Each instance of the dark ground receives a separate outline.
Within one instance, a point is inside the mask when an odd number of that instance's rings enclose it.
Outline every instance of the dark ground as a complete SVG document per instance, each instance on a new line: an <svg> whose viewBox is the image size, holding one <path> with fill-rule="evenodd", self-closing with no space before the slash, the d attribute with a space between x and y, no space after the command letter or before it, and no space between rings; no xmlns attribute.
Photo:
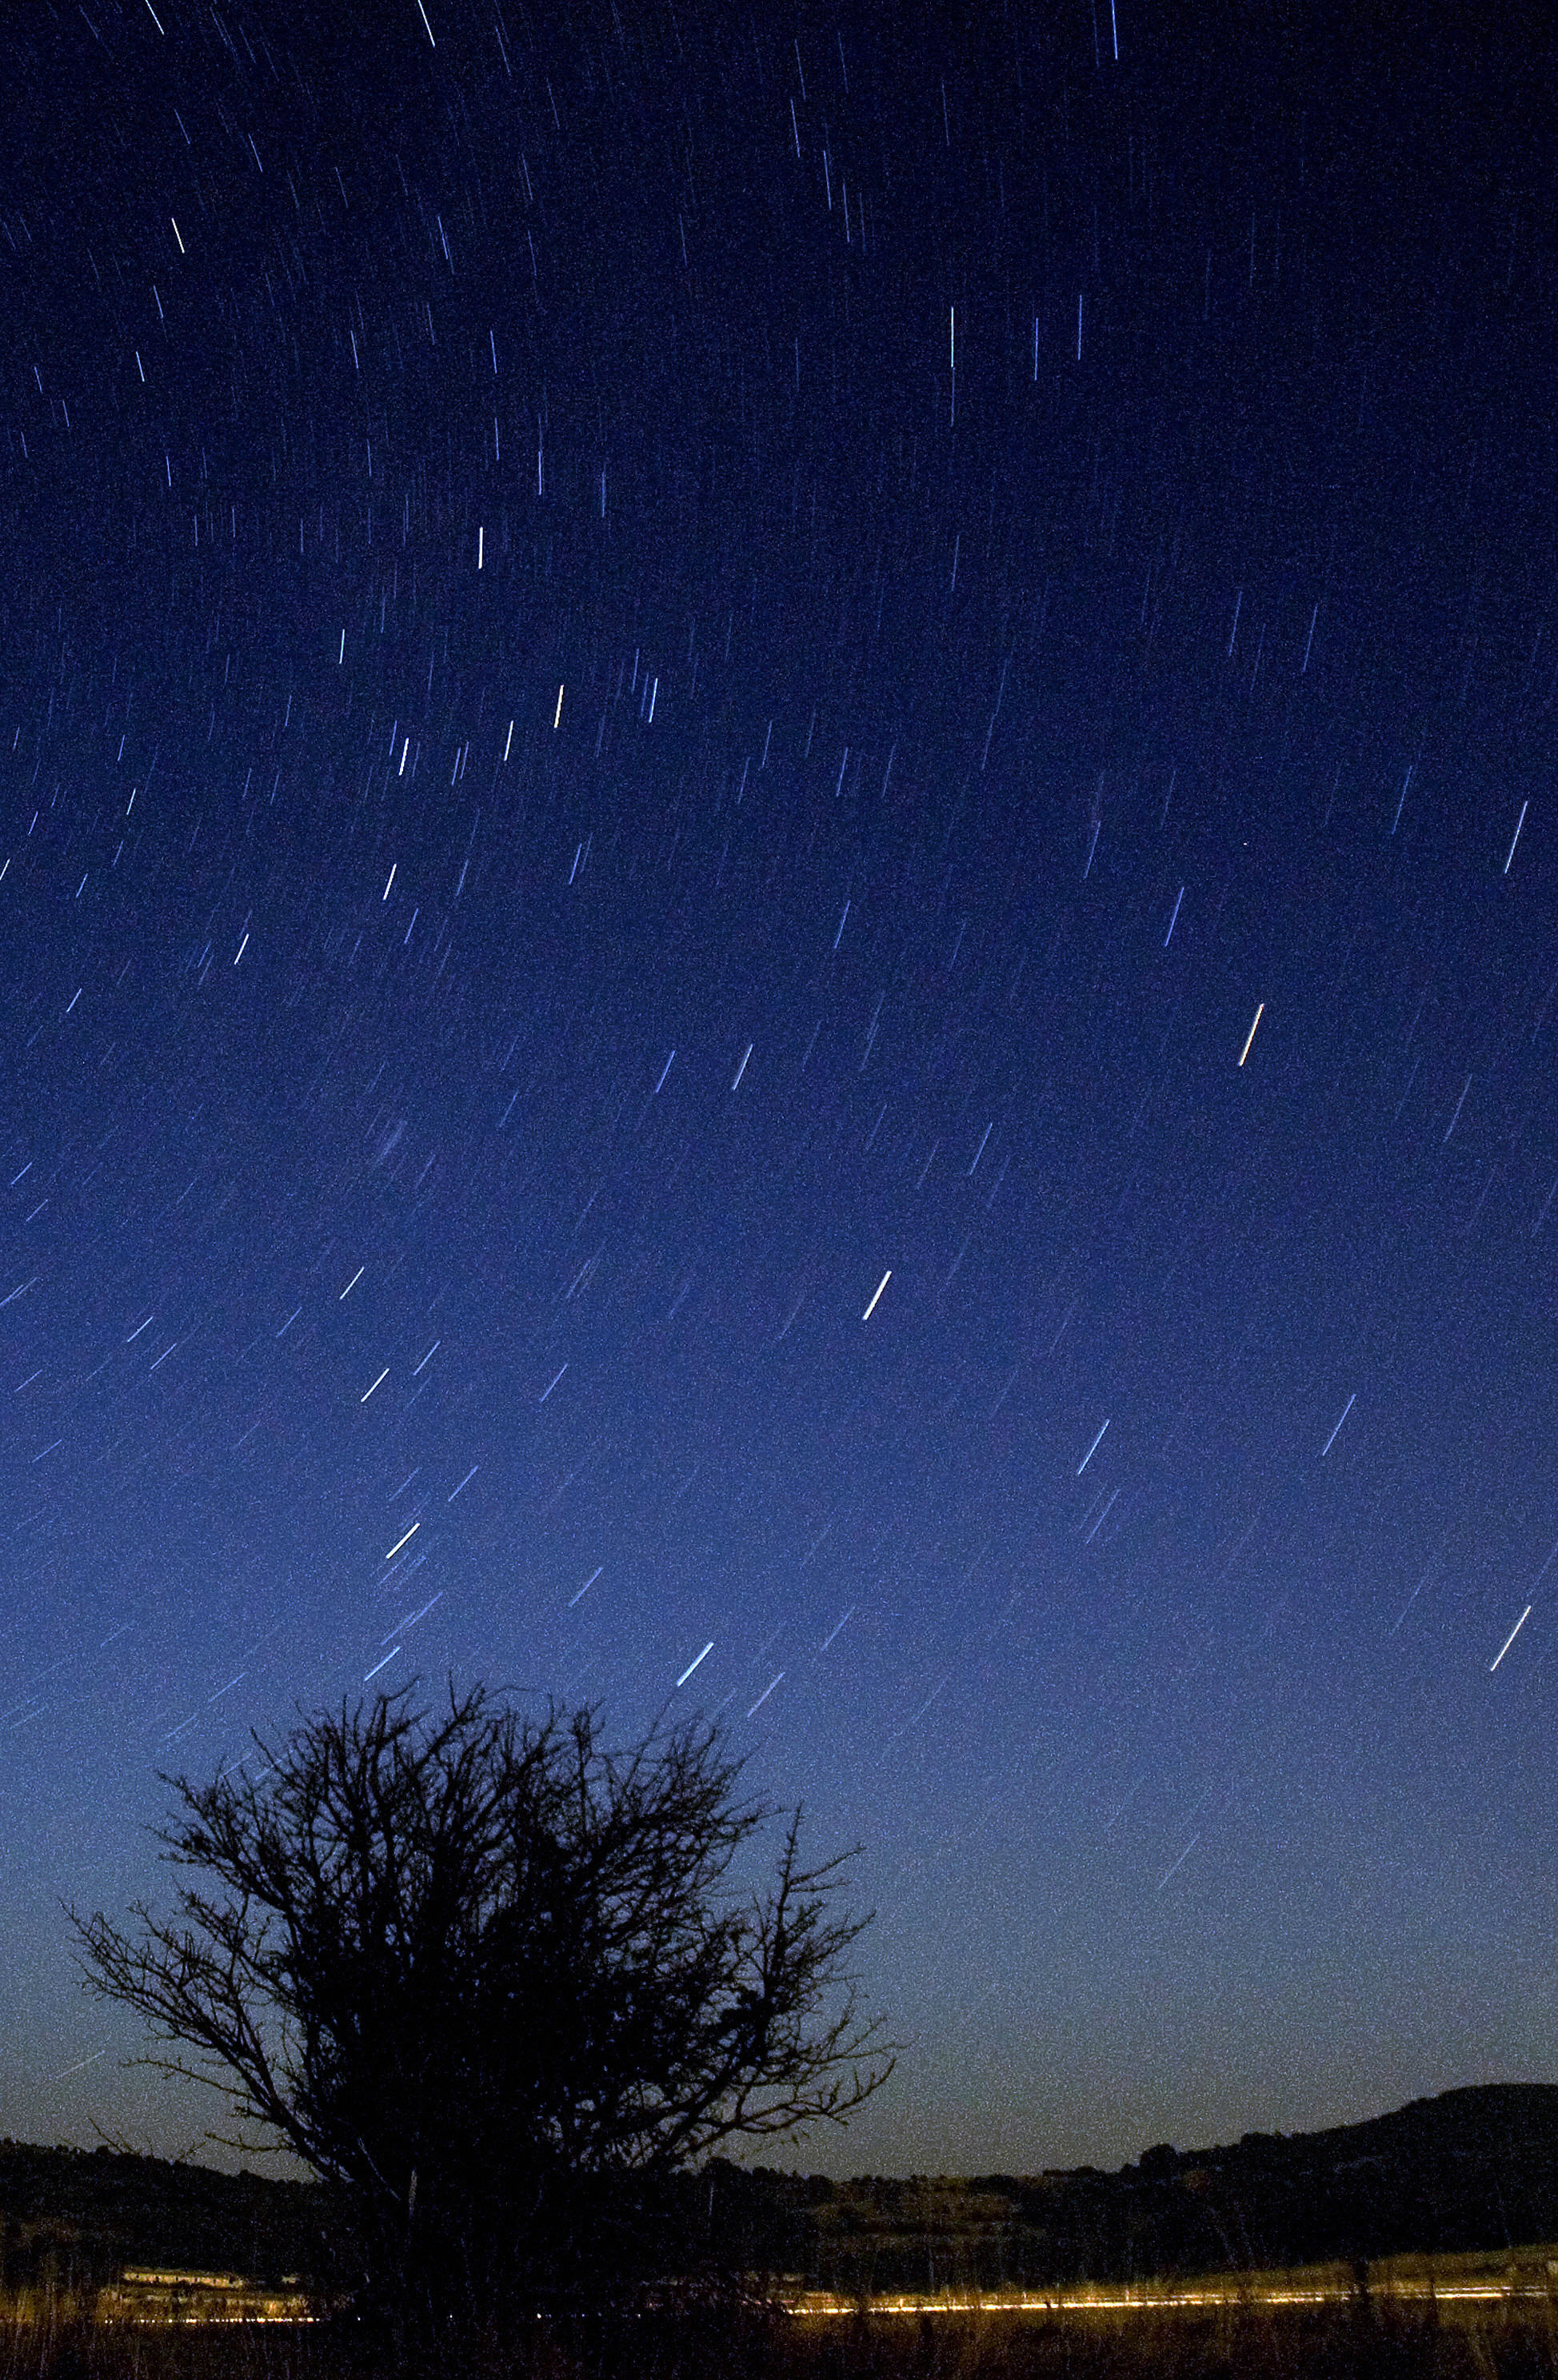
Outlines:
<svg viewBox="0 0 1558 2380"><path fill-rule="evenodd" d="M1067 2320L967 2322L950 2318L679 2327L639 2325L607 2335L542 2338L526 2352L493 2357L473 2368L488 2380L1524 2380L1558 2372L1558 2326L1546 2307L1514 2317L1499 2310L1462 2323L1355 2307L1296 2314L1154 2315L1124 2322ZM0 2375L9 2380L345 2380L355 2367L338 2345L318 2336L278 2331L96 2333L64 2323L39 2332L12 2330L0 2342Z"/></svg>
<svg viewBox="0 0 1558 2380"><path fill-rule="evenodd" d="M1164 2143L1120 2171L854 2181L718 2167L693 2193L711 2249L726 2270L777 2273L843 2290L1115 2279L1483 2249L1558 2238L1558 2089L1502 2087L1450 2093L1359 2126L1299 2137L1248 2135L1233 2146L1183 2153ZM543 2380L866 2380L969 2374L998 2380L1287 2375L1418 2374L1496 2380L1558 2372L1558 2315L1552 2303L1404 2309L1379 2299L1345 2307L1045 2317L745 2318L728 2307L700 2317L540 2325L520 2350L492 2349L473 2368ZM0 2143L0 2380L387 2380L388 2366L352 2326L111 2327L86 2319L98 2289L127 2264L240 2271L268 2284L321 2270L313 2192L300 2186L145 2158Z"/></svg>
<svg viewBox="0 0 1558 2380"><path fill-rule="evenodd" d="M783 2273L817 2287L851 2291L1069 2284L1506 2247L1558 2238L1558 2087L1505 2085L1454 2091L1358 2125L1303 2136L1248 2134L1236 2144L1184 2152L1163 2143L1115 2174L1084 2169L1031 2176L861 2178L849 2181L717 2163L688 2192L687 2214L698 2253L726 2271ZM101 2150L91 2153L0 2142L0 2288L96 2289L127 2264L237 2271L269 2286L326 2269L317 2225L318 2193L299 2184Z"/></svg>

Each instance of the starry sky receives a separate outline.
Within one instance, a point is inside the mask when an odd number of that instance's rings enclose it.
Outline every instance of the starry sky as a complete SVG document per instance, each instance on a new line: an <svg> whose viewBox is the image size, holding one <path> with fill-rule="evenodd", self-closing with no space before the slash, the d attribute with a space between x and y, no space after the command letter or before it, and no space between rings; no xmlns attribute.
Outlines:
<svg viewBox="0 0 1558 2380"><path fill-rule="evenodd" d="M834 2172L1024 2170L1357 2118L1463 2082L1556 2078L1552 1832L1558 1491L1552 1354L1558 1245L1552 47L1540 18L1162 7L1119 0L946 10L505 0L61 0L7 21L2 369L0 1511L0 2131L179 2152L219 2110L135 2069L136 2022L81 1995L61 1901L116 1911L158 1882L159 1770L206 1779L308 1709L422 1678L600 1704L610 1730L717 1715L758 1792L805 1804L818 1852L860 1843L861 1981L907 2049L893 2084L844 2134L779 2157Z"/></svg>

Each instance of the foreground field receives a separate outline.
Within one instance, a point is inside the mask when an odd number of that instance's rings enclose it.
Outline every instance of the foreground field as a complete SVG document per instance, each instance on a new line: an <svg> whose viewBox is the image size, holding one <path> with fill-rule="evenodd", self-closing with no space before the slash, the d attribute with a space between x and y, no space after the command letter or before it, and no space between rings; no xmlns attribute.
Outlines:
<svg viewBox="0 0 1558 2380"><path fill-rule="evenodd" d="M841 2325L691 2328L645 2325L614 2335L540 2339L526 2351L487 2357L470 2370L482 2380L1532 2380L1558 2374L1558 2333L1551 2317L1508 2309L1494 2318L1448 2321L1390 2308L1158 2313L1147 2317L966 2317L909 2322L856 2319ZM126 2331L66 2325L0 2334L0 2374L10 2380L391 2380L318 2336L290 2331Z"/></svg>
<svg viewBox="0 0 1558 2380"><path fill-rule="evenodd" d="M1450 2323L1390 2309L1155 2313L1144 2319L1009 2318L851 2322L841 2325L692 2330L644 2325L614 2336L538 2340L533 2349L467 2367L477 2380L1531 2380L1558 2373L1558 2338L1552 2320L1507 2311L1495 2319ZM390 2380L313 2336L276 2332L113 2332L101 2328L11 2335L0 2341L0 2374L11 2380Z"/></svg>
<svg viewBox="0 0 1558 2380"><path fill-rule="evenodd" d="M520 2349L493 2350L446 2376L453 2380L1558 2380L1558 2251L1529 2250L1445 2258L1401 2257L1364 2269L1335 2265L1058 2293L959 2302L948 2296L885 2299L867 2311L811 2291L762 2317L721 2313L541 2326ZM404 2380L362 2353L350 2328L288 2319L298 2301L271 2301L234 2281L224 2289L170 2289L166 2274L156 2289L119 2286L89 2301L42 2292L0 2300L0 2380ZM424 2362L416 2380L439 2380Z"/></svg>
<svg viewBox="0 0 1558 2380"><path fill-rule="evenodd" d="M1333 2263L1261 2271L1222 2272L1184 2278L1151 2278L1127 2283L1097 2282L1053 2288L884 2293L871 2297L867 2309L874 2319L917 2316L992 2318L1001 2316L1089 2318L1114 2314L1138 2321L1152 2314L1217 2309L1269 2310L1347 2306L1368 2301L1400 2312L1431 2309L1442 2319L1456 2319L1475 2309L1507 2308L1552 2309L1558 2290L1558 2248L1539 2246L1511 2251L1479 2251L1452 2255L1403 2255L1354 2265ZM795 2316L815 2320L844 2317L859 2310L857 2301L826 2291L803 2289L785 2298L785 2310Z"/></svg>

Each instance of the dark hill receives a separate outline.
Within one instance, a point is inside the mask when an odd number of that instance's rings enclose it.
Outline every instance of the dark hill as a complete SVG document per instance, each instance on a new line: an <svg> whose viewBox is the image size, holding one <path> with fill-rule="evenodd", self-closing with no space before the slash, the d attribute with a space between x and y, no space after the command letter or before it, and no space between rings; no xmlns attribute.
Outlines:
<svg viewBox="0 0 1558 2380"><path fill-rule="evenodd" d="M716 2163L681 2189L683 2219L697 2246L726 2266L801 2275L822 2287L872 2289L1066 2283L1523 2245L1558 2240L1558 2086L1508 2084L1458 2089L1360 2123L1308 2134L1247 2134L1235 2143L1185 2152L1162 2144L1114 2174L1089 2168L1019 2176L834 2180ZM319 2219L323 2194L311 2185L112 2151L44 2147L0 2140L0 2286L96 2287L126 2265L236 2271L272 2285L293 2274L318 2280L329 2268Z"/></svg>
<svg viewBox="0 0 1558 2380"><path fill-rule="evenodd" d="M250 2174L229 2175L204 2167L100 2148L92 2152L36 2144L0 2140L0 2287L9 2289L50 2283L72 2289L96 2287L126 2265L239 2271L271 2283L289 2273L310 2277L320 2269L321 2252L315 2217L319 2193L307 2185Z"/></svg>
<svg viewBox="0 0 1558 2380"><path fill-rule="evenodd" d="M822 2286L876 2289L1045 2284L1374 2258L1401 2252L1449 2252L1558 2240L1558 2086L1507 2084L1458 2089L1361 2123L1308 2134L1248 2134L1235 2144L1184 2152L1162 2144L1114 2175L1089 2168L1029 2176L834 2181L721 2166L713 2212L729 2261L803 2272Z"/></svg>

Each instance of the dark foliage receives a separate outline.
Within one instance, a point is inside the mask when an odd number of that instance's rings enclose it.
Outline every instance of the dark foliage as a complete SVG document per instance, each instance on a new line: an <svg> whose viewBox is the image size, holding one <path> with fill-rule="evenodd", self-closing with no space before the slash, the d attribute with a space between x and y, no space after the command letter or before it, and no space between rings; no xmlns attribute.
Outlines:
<svg viewBox="0 0 1558 2380"><path fill-rule="evenodd" d="M377 2352L507 2329L533 2311L685 2267L676 2175L730 2136L770 2137L818 2120L841 2121L885 2080L892 2060L840 1970L865 1921L833 1913L840 1862L804 1866L793 1815L767 1887L742 1896L733 1868L772 1810L736 1799L738 1772L712 1729L692 1726L611 1754L590 1710L530 1721L452 1687L445 1718L406 1709L409 1690L308 1719L277 1749L259 1742L255 1780L231 1770L206 1787L170 1778L183 1812L157 1836L171 1864L202 1878L182 1887L174 1924L139 1905L134 1935L98 1916L77 1922L92 1987L142 2011L175 2054L152 2061L225 2090L244 2122L287 2146L320 2176L332 2280L354 2287Z"/></svg>
<svg viewBox="0 0 1558 2380"><path fill-rule="evenodd" d="M993 2175L961 2180L869 2178L848 2181L724 2169L719 2198L734 2251L827 2287L846 2290L1067 2283L1272 2267L1311 2262L1356 2263L1408 2252L1442 2253L1558 2240L1558 2085L1491 2085L1454 2091L1364 2123L1296 2136L1247 2134L1237 2144L1184 2153L1162 2143L1114 2175L1089 2168L1022 2177Z"/></svg>
<svg viewBox="0 0 1558 2380"><path fill-rule="evenodd" d="M0 2291L45 2288L76 2292L96 2289L128 2265L201 2269L239 2269L263 2285L277 2286L288 2276L313 2277L320 2259L317 2188L254 2174L225 2174L200 2165L145 2156L103 2146L91 2152L0 2140Z"/></svg>

